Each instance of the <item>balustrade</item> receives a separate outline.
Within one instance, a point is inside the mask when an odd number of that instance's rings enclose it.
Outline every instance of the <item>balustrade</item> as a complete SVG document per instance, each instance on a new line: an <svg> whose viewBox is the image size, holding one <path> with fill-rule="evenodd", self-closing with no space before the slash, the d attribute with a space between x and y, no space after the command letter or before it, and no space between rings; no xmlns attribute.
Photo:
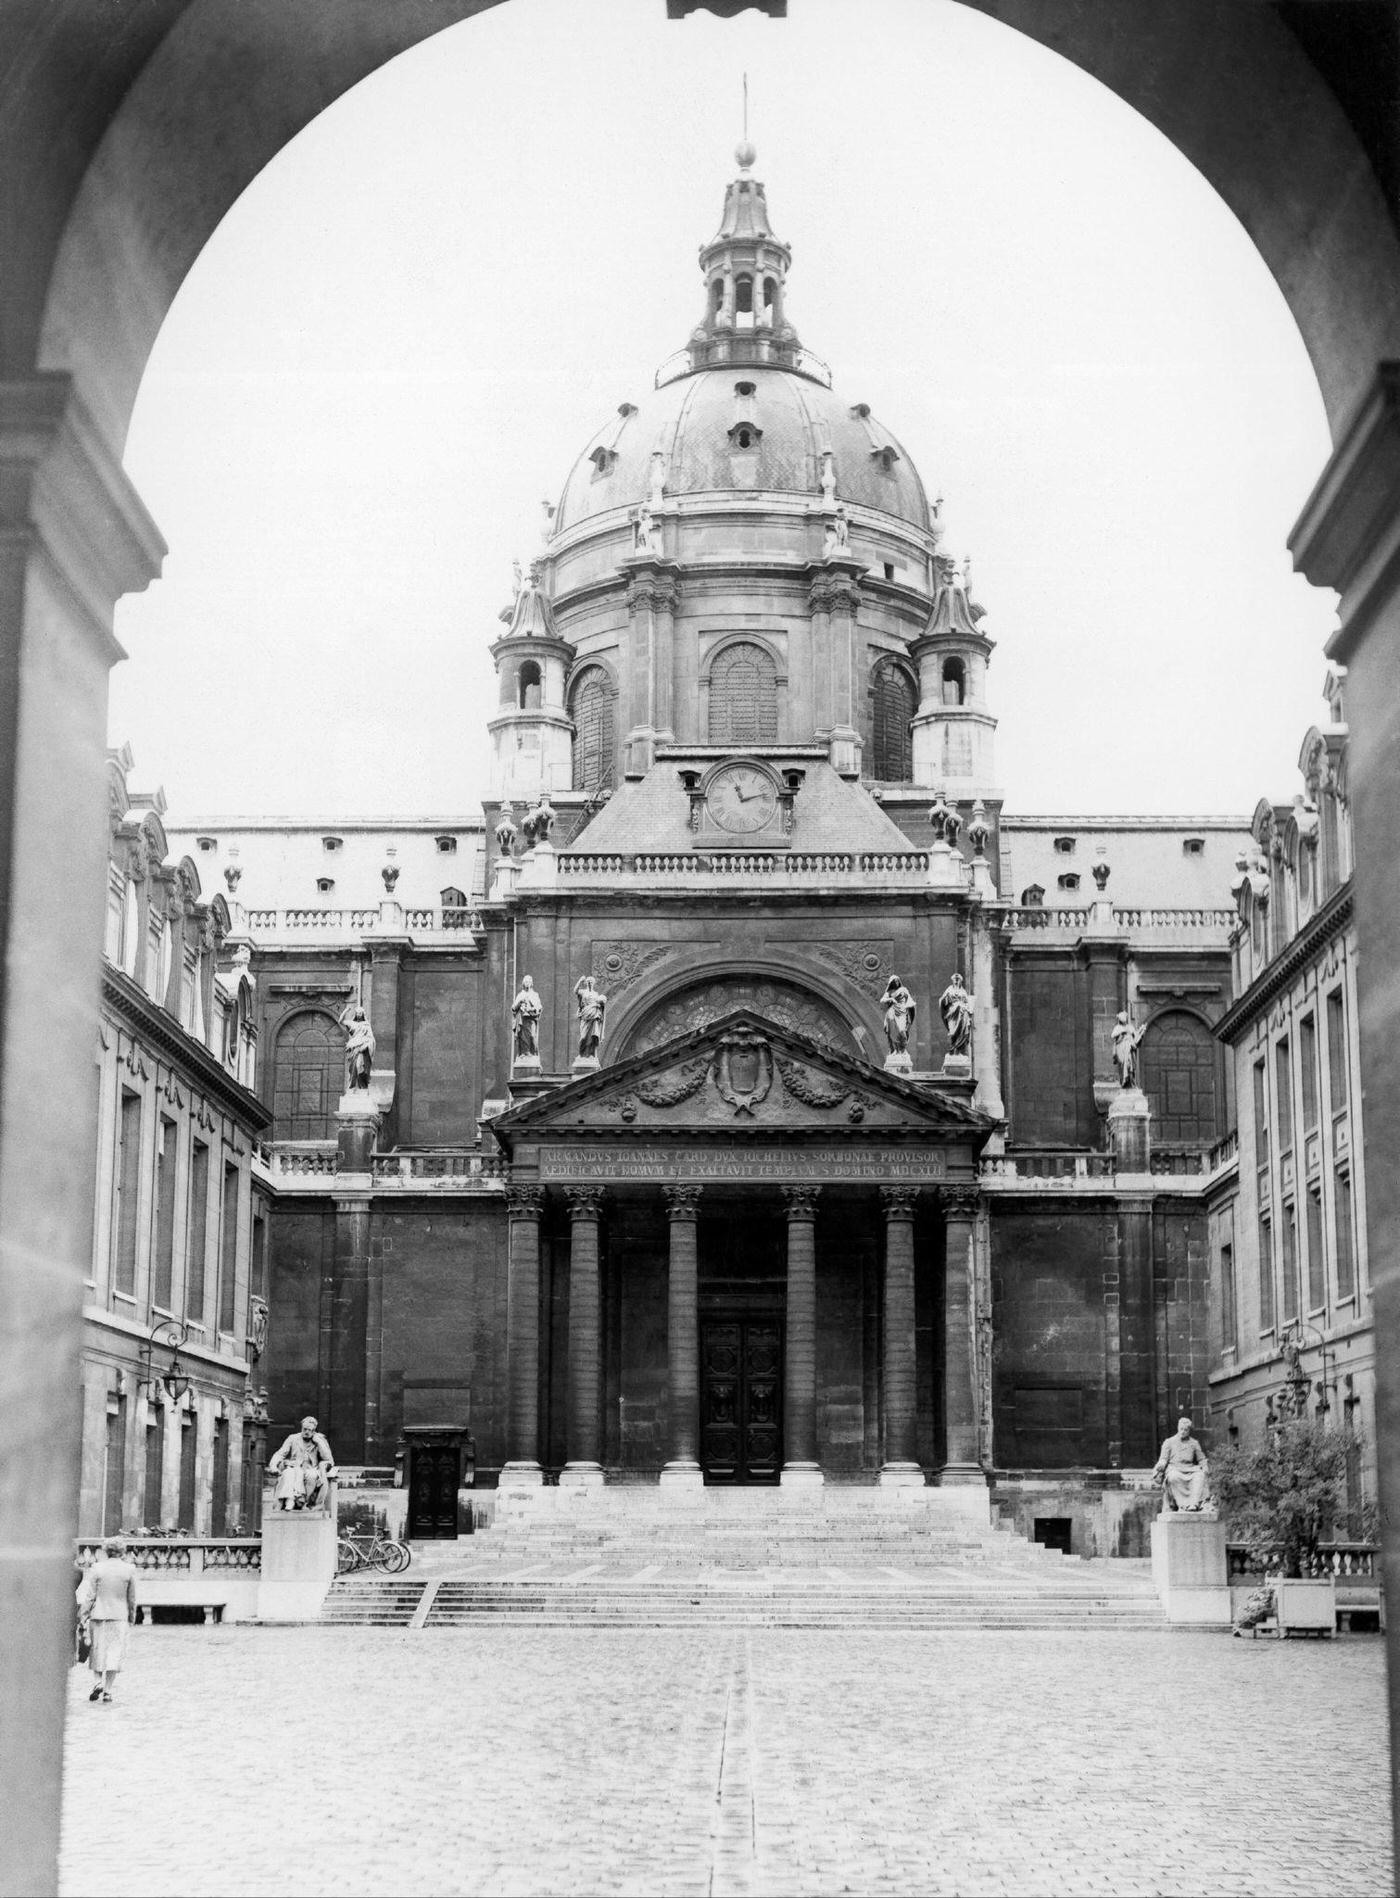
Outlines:
<svg viewBox="0 0 1400 1898"><path fill-rule="evenodd" d="M140 1573L167 1573L194 1576L207 1571L257 1571L261 1569L262 1548L261 1537L215 1538L192 1538L132 1533L127 1538L126 1557ZM103 1538L77 1538L76 1558L79 1568L87 1568L102 1554Z"/></svg>
<svg viewBox="0 0 1400 1898"><path fill-rule="evenodd" d="M1370 1580L1379 1578L1378 1558L1381 1551L1374 1543L1340 1542L1321 1546L1306 1562L1304 1572L1308 1578L1346 1580L1351 1578ZM1230 1582L1245 1583L1281 1572L1282 1550L1279 1546L1229 1542L1227 1546L1227 1569Z"/></svg>

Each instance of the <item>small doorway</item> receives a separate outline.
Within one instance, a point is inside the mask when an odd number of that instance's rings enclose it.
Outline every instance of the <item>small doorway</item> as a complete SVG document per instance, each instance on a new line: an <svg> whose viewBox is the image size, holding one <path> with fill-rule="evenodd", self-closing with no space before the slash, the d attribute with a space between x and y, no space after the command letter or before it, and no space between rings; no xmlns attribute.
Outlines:
<svg viewBox="0 0 1400 1898"><path fill-rule="evenodd" d="M462 1483L463 1459L462 1452L463 1434L459 1431L429 1433L405 1432L408 1440L408 1496L407 1531L411 1540L454 1539L458 1536L458 1493Z"/></svg>
<svg viewBox="0 0 1400 1898"><path fill-rule="evenodd" d="M700 1406L700 1456L707 1484L759 1484L779 1482L782 1460L783 1329L779 1318L735 1312L706 1317L701 1324Z"/></svg>

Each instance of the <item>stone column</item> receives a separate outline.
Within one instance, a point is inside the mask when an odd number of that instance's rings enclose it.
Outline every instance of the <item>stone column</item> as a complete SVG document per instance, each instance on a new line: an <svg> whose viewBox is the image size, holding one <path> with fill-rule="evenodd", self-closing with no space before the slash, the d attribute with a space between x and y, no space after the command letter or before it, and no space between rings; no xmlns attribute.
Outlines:
<svg viewBox="0 0 1400 1898"><path fill-rule="evenodd" d="M976 1378L974 1230L979 1198L973 1187L943 1189L942 1200L945 1234L945 1334L943 1390L946 1437L945 1460L938 1475L941 1487L970 1484L986 1487L978 1455L978 1410Z"/></svg>
<svg viewBox="0 0 1400 1898"><path fill-rule="evenodd" d="M560 1474L560 1486L601 1486L604 1479L599 1459L600 1293L600 1215L604 1196L601 1188L581 1187L568 1190L571 1226L567 1387L567 1462Z"/></svg>
<svg viewBox="0 0 1400 1898"><path fill-rule="evenodd" d="M334 1273L330 1315L329 1361L331 1401L328 1416L320 1414L320 1421L337 1454L347 1463L362 1463L366 1457L365 1431L368 1390L367 1382L370 1198L366 1196L337 1197L335 1204Z"/></svg>
<svg viewBox="0 0 1400 1898"><path fill-rule="evenodd" d="M700 1489L704 1480L697 1454L699 1433L698 1348L698 1263L697 1226L700 1186L681 1185L664 1189L669 1225L668 1311L668 1367L670 1410L670 1456L659 1477L663 1487Z"/></svg>
<svg viewBox="0 0 1400 1898"><path fill-rule="evenodd" d="M815 1224L819 1187L797 1186L783 1189L787 1218L787 1275L784 1371L784 1462L780 1480L783 1486L821 1485L823 1479L817 1457L816 1428L816 1355Z"/></svg>
<svg viewBox="0 0 1400 1898"><path fill-rule="evenodd" d="M882 1370L885 1461L880 1471L880 1485L890 1487L923 1486L924 1476L916 1457L916 1381L913 1225L918 1188L893 1186L880 1189L885 1221L883 1361Z"/></svg>
<svg viewBox="0 0 1400 1898"><path fill-rule="evenodd" d="M544 1481L538 1460L540 1237L540 1222L543 1210L543 1189L535 1185L513 1185L508 1188L508 1301L507 1305L508 1459L500 1472L500 1490L536 1488Z"/></svg>

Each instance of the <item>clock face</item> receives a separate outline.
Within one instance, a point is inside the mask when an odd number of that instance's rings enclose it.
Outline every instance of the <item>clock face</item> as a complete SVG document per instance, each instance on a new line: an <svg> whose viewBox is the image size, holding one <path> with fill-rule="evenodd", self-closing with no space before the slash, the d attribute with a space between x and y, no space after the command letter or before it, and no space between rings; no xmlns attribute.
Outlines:
<svg viewBox="0 0 1400 1898"><path fill-rule="evenodd" d="M721 767L710 780L706 795L707 812L711 821L720 828L736 834L750 834L762 830L772 822L777 810L777 795L771 780L764 772L751 765L735 764Z"/></svg>

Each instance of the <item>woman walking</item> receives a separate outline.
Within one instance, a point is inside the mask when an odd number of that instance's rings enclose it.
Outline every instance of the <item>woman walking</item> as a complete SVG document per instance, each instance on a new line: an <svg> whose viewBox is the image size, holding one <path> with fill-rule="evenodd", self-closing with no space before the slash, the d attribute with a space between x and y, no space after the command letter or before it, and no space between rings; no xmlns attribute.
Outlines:
<svg viewBox="0 0 1400 1898"><path fill-rule="evenodd" d="M125 1661L131 1624L136 1620L136 1568L126 1557L126 1542L120 1538L108 1538L101 1554L92 1564L77 1591L80 1627L90 1642L89 1664L96 1680L88 1700L112 1703L112 1684Z"/></svg>

